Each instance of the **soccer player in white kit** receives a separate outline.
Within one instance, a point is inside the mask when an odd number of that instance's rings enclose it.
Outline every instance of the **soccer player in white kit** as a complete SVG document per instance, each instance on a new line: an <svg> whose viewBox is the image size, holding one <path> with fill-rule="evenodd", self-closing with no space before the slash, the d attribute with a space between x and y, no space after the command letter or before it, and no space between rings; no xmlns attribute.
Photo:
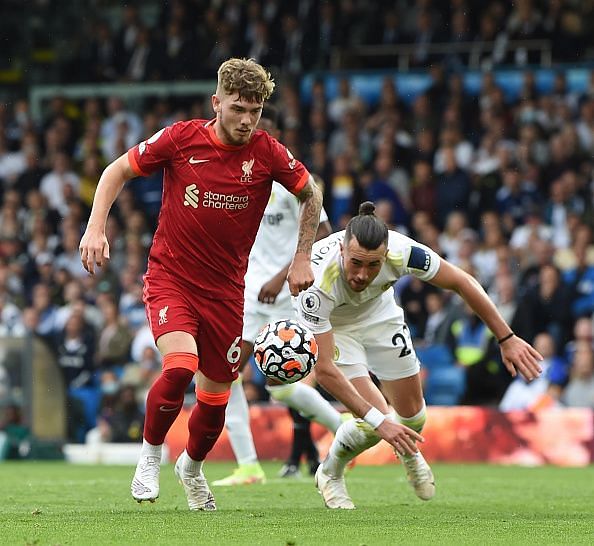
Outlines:
<svg viewBox="0 0 594 546"><path fill-rule="evenodd" d="M360 206L359 215L351 219L346 229L313 244L312 259L315 280L313 285L297 297L297 311L300 321L314 332L319 348L319 357L315 369L316 378L322 386L356 415L363 418L345 422L338 429L328 455L316 473L316 484L328 509L351 509L355 507L347 492L343 471L350 460L379 441L387 422L393 418L420 434L426 419L426 412L419 373L420 367L402 311L394 299L393 283L402 276L412 274L439 287L456 291L487 325L499 341L503 363L514 377L518 371L529 381L535 378L542 372L538 363L543 357L524 340L516 337L477 281L467 273L442 259L431 249L388 228L374 213L374 203L366 202ZM434 476L421 453L407 454L406 443L397 439L390 441L404 466L410 483L420 499L429 500L435 493ZM381 381L382 391L370 380L370 371ZM396 410L396 416L390 411L389 405Z"/></svg>
<svg viewBox="0 0 594 546"><path fill-rule="evenodd" d="M299 201L280 184L273 183L272 191L250 254L245 281L244 321L240 362L242 369L253 352L253 345L259 331L266 323L296 317L286 279L289 265L297 242L299 211ZM258 461L249 422L249 409L240 377L232 384L230 397L226 411L226 425L231 445L239 467L229 476L213 482L213 486L228 486L265 482L265 475ZM266 385L271 397L335 432L341 423L341 414L312 387L313 376L297 384L287 385ZM271 106L265 104L258 127L278 139L276 124L277 111ZM328 235L331 231L326 213L322 209L318 238Z"/></svg>

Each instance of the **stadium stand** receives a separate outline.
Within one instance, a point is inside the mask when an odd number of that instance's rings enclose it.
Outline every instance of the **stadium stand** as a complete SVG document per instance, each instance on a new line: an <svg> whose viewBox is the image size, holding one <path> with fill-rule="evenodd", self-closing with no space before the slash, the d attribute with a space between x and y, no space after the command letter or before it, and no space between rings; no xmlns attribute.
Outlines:
<svg viewBox="0 0 594 546"><path fill-rule="evenodd" d="M335 229L342 229L362 200L373 199L387 224L413 236L477 277L517 332L530 341L545 331L553 337L555 355L567 361L567 373L546 391L555 404L583 404L594 399L594 356L591 336L577 339L573 329L578 318L592 318L594 139L594 18L592 2L415 1L371 2L185 0L130 2L99 0L67 3L59 18L52 16L51 1L36 0L26 14L17 0L4 1L0 36L6 44L0 74L0 339L28 339L32 336L52 350L67 388L68 440L81 442L90 429L97 428L105 440L113 440L116 428L132 413L128 387L132 385L139 408L161 362L146 327L142 299L142 275L160 203L161 178L133 180L119 196L108 224L112 262L93 278L86 275L79 261L77 247L101 171L107 162L175 120L211 117L209 95L219 62L232 55L253 57L272 69L279 86L273 98L282 114L283 142L318 176L324 190L325 206ZM459 366L455 325L465 313L456 297L431 302L431 293L405 281L396 287L427 370L427 402L438 405L473 400L475 365ZM22 383L6 372L5 354L0 350L0 406L7 408L23 405ZM264 392L254 372L249 399L261 403ZM14 423L15 413L6 410L0 429ZM488 368L497 376L501 363L490 358ZM493 355L494 339L486 339L485 353ZM120 441L139 440L132 433ZM570 343L580 345L566 355Z"/></svg>

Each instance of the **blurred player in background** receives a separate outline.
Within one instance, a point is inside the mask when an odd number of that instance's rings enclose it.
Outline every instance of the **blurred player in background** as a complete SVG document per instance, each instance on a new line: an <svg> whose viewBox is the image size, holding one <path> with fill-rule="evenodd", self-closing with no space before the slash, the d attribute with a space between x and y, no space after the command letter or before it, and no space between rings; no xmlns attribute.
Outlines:
<svg viewBox="0 0 594 546"><path fill-rule="evenodd" d="M299 205L296 197L275 181L249 259L245 282L244 324L242 337L241 371L253 353L253 345L259 331L267 323L295 316L286 279L288 269L297 241L297 232ZM334 433L342 421L340 415L312 386L313 375L294 385L266 386L272 398L284 403L294 410L292 414L295 420L292 453L280 474L287 477L297 475L301 456L304 451L311 467L315 473L319 462L317 450L311 437L308 420L302 415L321 423ZM240 377L231 385L231 394L226 413L226 424L231 445L239 466L230 476L214 482L214 486L228 486L265 482L265 475L258 460L250 428L248 405ZM258 127L277 139L280 132L277 127L278 111L273 106L265 105ZM323 210L317 236L321 238L331 234L331 229L326 213Z"/></svg>
<svg viewBox="0 0 594 546"><path fill-rule="evenodd" d="M350 220L345 231L334 234L316 243L312 251L312 261L315 277L313 286L297 297L298 318L315 333L319 348L319 357L315 369L317 379L322 386L355 414L364 418L344 422L338 430L327 457L316 473L316 484L328 508L353 509L354 505L347 491L344 478L345 465L357 455L379 442L383 427L393 418L420 434L426 421L426 410L419 373L420 368L404 318L403 310L396 304L392 284L402 276L411 274L438 287L456 291L487 325L499 341L503 362L513 376L519 371L528 381L537 378L541 370L537 362L543 357L522 339L516 337L477 281L465 272L440 258L435 252L411 239L387 228L384 222L375 216L373 203L365 202L360 206L359 215ZM422 454L414 449L414 440L409 436L394 437L391 442L404 466L409 480L419 498L429 500L435 493L434 477ZM371 380L370 371L381 381L382 392ZM391 415L388 403L396 410L397 416Z"/></svg>
<svg viewBox="0 0 594 546"><path fill-rule="evenodd" d="M215 501L202 471L203 462L222 431L231 384L238 378L242 329L244 280L249 254L270 194L273 180L278 181L301 201L296 250L287 276L290 292L295 295L313 282L310 260L311 246L316 236L321 208L321 194L308 171L289 154L288 150L265 132L256 130L264 103L273 92L274 84L268 72L253 60L229 59L219 66L216 93L211 97L216 119L179 122L163 129L110 164L102 174L95 196L89 222L80 244L82 263L91 274L109 258L109 248L105 233L106 218L116 197L128 179L164 169L163 202L145 276L144 296L150 327L163 358L163 371L148 393L142 451L131 486L132 497L139 501L153 501L159 496L159 472L162 448L166 434L183 406L184 393L196 373L196 403L189 420L189 436L186 448L176 462L175 473L184 487L190 510L216 510Z"/></svg>

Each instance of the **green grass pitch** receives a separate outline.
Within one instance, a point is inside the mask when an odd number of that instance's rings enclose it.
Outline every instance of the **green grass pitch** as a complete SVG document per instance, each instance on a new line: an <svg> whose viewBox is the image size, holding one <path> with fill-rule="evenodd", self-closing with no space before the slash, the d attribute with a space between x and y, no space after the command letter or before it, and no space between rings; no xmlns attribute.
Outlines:
<svg viewBox="0 0 594 546"><path fill-rule="evenodd" d="M438 495L430 502L418 501L406 482L401 466L356 467L349 473L347 483L357 509L353 511L330 511L324 508L311 479L282 480L275 477L280 465L266 462L265 469L270 478L268 484L229 488L213 488L219 511L210 513L189 513L181 486L174 479L171 465L162 467L161 498L154 504L137 505L128 494L133 467L67 465L63 463L20 462L0 464L0 545L206 545L351 546L441 544L513 545L540 544L594 544L594 467L578 469L501 467L482 465L434 465ZM210 481L224 476L234 467L229 463L206 463L205 470Z"/></svg>

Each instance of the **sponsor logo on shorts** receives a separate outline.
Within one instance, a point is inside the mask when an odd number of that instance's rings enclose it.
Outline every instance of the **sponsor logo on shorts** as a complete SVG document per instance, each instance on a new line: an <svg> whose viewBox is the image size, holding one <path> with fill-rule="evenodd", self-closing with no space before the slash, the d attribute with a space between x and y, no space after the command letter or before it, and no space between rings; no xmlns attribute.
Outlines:
<svg viewBox="0 0 594 546"><path fill-rule="evenodd" d="M306 312L311 313L317 311L320 307L321 303L320 299L318 295L314 293L307 293L303 295L301 302L302 307Z"/></svg>
<svg viewBox="0 0 594 546"><path fill-rule="evenodd" d="M340 352L338 347L336 345L334 348L334 353L333 358L336 362L338 360L340 356Z"/></svg>

